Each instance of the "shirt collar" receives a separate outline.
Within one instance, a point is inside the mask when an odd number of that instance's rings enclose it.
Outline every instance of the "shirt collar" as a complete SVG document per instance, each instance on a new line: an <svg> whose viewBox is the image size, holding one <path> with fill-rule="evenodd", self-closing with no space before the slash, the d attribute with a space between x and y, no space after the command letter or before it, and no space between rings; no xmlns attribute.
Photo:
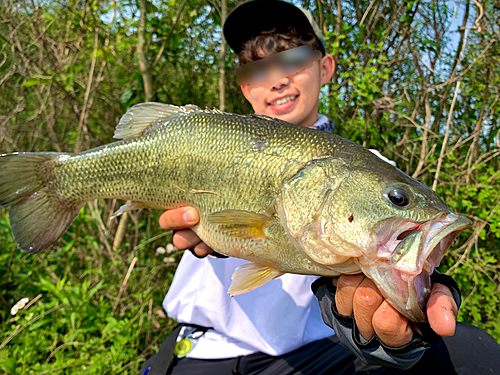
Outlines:
<svg viewBox="0 0 500 375"><path fill-rule="evenodd" d="M322 114L318 114L318 121L311 127L314 129L325 131L331 133L333 132L334 128L334 123L326 116Z"/></svg>

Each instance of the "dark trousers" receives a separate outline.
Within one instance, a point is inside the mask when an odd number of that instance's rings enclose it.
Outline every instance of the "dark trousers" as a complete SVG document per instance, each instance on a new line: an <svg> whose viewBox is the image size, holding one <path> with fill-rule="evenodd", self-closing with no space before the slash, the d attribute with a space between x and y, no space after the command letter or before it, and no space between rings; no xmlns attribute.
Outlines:
<svg viewBox="0 0 500 375"><path fill-rule="evenodd" d="M174 375L284 375L292 374L299 375L364 375L379 374L390 375L397 374L420 375L467 375L500 374L500 346L493 337L477 327L462 323L458 323L456 332L453 337L439 339L437 343L425 353L421 360L409 370L398 370L393 368L376 366L368 366L359 360L347 349L338 343L338 339L334 336L314 342L285 355L274 357L260 352L235 358L212 360L204 360L187 358L179 359L174 359L168 373ZM139 374L143 375L147 369L154 361L156 356L152 356L143 366Z"/></svg>

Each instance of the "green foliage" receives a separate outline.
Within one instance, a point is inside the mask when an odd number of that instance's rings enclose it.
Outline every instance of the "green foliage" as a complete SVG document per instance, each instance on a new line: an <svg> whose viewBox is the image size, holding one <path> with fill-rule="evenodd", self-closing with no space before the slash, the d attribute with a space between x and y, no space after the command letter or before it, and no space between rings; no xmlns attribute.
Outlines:
<svg viewBox="0 0 500 375"><path fill-rule="evenodd" d="M177 252L169 255L155 256L155 248L169 241L169 236L157 239L151 237L151 231L159 232L156 227L147 232L148 221L151 229L151 214L147 211L137 214L137 225L143 236L133 252L124 250L108 254L101 243L94 238L98 236L90 210L83 210L76 220L68 235L49 252L38 255L27 255L17 250L12 239L6 215L0 217L0 238L2 249L0 256L0 351L0 368L6 374L37 374L52 370L59 369L75 374L137 374L143 361L156 352L162 340L169 332L173 322L163 315L161 303L173 277L175 266L180 256ZM20 309L15 316L10 313L11 308L24 296L35 302L28 308ZM121 294L120 290L127 270L134 257L138 259Z"/></svg>

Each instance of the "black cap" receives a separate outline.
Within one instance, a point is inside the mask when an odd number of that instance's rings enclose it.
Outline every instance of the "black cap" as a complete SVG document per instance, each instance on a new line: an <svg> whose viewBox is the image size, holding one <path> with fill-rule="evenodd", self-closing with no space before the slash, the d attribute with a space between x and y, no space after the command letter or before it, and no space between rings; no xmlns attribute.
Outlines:
<svg viewBox="0 0 500 375"><path fill-rule="evenodd" d="M234 9L225 20L223 31L226 40L229 46L237 53L241 51L243 43L255 36L272 29L283 30L291 26L299 29L304 28L312 30L318 40L322 54L326 54L325 42L319 28L309 12L306 10L284 1L278 0L253 0L245 3Z"/></svg>

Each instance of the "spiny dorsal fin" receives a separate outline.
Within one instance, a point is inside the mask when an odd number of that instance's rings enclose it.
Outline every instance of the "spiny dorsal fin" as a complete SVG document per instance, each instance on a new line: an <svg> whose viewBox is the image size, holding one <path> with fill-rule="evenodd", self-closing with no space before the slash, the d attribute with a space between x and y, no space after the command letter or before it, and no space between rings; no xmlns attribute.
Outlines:
<svg viewBox="0 0 500 375"><path fill-rule="evenodd" d="M138 104L129 109L122 117L115 130L114 138L119 139L124 139L143 135L156 125L158 120L175 114L201 111L203 110L194 105L178 106L153 102L144 103Z"/></svg>
<svg viewBox="0 0 500 375"><path fill-rule="evenodd" d="M273 122L279 122L282 121L276 118L271 117L264 115L256 114L252 114L248 116L250 116L258 119L265 120Z"/></svg>

